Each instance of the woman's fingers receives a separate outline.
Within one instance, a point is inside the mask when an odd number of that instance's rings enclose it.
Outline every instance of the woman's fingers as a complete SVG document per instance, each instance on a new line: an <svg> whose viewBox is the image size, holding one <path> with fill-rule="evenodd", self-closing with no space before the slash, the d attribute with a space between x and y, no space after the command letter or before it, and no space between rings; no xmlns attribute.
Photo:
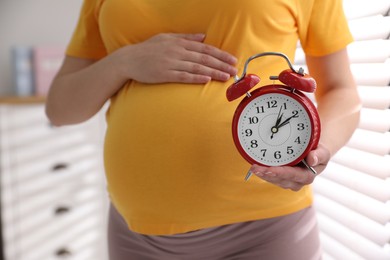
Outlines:
<svg viewBox="0 0 390 260"><path fill-rule="evenodd" d="M130 46L128 49L130 54L128 59L130 63L130 78L146 83L162 83L167 82L190 83L205 83L211 80L225 81L229 80L231 76L236 75L237 70L233 65L238 61L234 56L213 46L203 43L204 35L200 34L159 34L142 43Z"/></svg>
<svg viewBox="0 0 390 260"><path fill-rule="evenodd" d="M206 36L203 34L168 34L174 37L184 39L189 41L183 42L183 47L190 51L201 54L206 54L200 57L203 57L199 61L202 63L206 57L211 56L223 62L234 66L237 62L237 58L230 54L211 45L203 43Z"/></svg>
<svg viewBox="0 0 390 260"><path fill-rule="evenodd" d="M203 42L187 40L187 37L181 40L185 40L179 43L183 48L182 52L178 52L178 60L183 62L175 63L171 69L178 71L183 71L198 75L204 75L216 80L227 81L232 76L237 75L237 70L234 66L238 60L234 56L213 46L203 43Z"/></svg>
<svg viewBox="0 0 390 260"><path fill-rule="evenodd" d="M265 167L257 166L259 167L253 166L251 169L255 175L264 180L286 189L290 189L295 191L300 190L303 186L311 184L314 180L315 176L313 175L311 171L306 168L298 166L293 167L289 166L277 167Z"/></svg>
<svg viewBox="0 0 390 260"><path fill-rule="evenodd" d="M272 167L260 166L255 164L251 166L250 171L257 176L265 181L269 182L286 189L290 189L296 191L300 190L303 187L310 184L314 181L315 177L319 175L326 167L330 159L330 151L326 147L321 144L319 144L317 148L309 153L305 160L306 160L307 164L314 168L317 174L313 174L307 167L302 165L294 166L286 166Z"/></svg>
<svg viewBox="0 0 390 260"><path fill-rule="evenodd" d="M224 64L218 64L218 61L213 61L210 57L209 60L204 59L203 61L191 61L190 59L186 61L178 62L174 68L171 68L172 71L183 72L187 72L191 74L198 75L203 75L208 77L211 79L221 81L225 81L229 80L232 75L236 70L233 68L224 68L226 69L221 68ZM196 60L196 57L192 58Z"/></svg>

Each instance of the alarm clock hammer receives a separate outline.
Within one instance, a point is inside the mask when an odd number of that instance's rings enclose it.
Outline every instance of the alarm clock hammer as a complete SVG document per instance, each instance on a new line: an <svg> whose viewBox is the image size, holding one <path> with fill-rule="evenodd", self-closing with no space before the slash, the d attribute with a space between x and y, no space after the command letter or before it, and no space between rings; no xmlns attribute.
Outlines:
<svg viewBox="0 0 390 260"><path fill-rule="evenodd" d="M265 52L251 56L246 62L241 77L235 76L235 82L227 88L226 95L229 102L245 95L237 107L232 120L232 132L234 142L239 152L249 163L267 166L293 166L301 164L315 174L315 169L307 164L305 160L308 153L317 147L319 140L321 127L318 112L314 104L303 92L314 92L316 88L316 82L310 75L306 74L302 68L295 70L285 54L277 52ZM284 70L277 76L271 76L269 79L283 83L266 85L252 91L250 90L260 82L260 78L254 74L247 74L248 64L254 59L269 55L283 57L287 62L289 69ZM244 180L249 180L252 173L248 172Z"/></svg>

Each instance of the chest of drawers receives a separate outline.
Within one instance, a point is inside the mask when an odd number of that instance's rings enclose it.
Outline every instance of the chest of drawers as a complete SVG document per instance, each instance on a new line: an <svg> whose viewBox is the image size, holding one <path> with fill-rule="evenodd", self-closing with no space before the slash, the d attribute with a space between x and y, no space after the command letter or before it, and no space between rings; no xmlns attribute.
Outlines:
<svg viewBox="0 0 390 260"><path fill-rule="evenodd" d="M1 213L3 240L3 254L6 260L89 259L106 260L106 221L107 199L102 163L102 144L103 120L100 114L85 123L73 126L68 126L57 128L50 125L44 114L44 104L0 104L0 169L1 191Z"/></svg>

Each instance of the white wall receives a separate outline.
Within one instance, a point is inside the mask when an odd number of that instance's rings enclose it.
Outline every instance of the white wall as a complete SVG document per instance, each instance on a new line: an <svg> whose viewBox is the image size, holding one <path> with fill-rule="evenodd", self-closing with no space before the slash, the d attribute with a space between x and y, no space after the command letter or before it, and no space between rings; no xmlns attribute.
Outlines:
<svg viewBox="0 0 390 260"><path fill-rule="evenodd" d="M11 95L13 92L10 47L15 46L29 46L44 45L66 46L72 34L77 21L82 2L82 0L0 0L0 96Z"/></svg>

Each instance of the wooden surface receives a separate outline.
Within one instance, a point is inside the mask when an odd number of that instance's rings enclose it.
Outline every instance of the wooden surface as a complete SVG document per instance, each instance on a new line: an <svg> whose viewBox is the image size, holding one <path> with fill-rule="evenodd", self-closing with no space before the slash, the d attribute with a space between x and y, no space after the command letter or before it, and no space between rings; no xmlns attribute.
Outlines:
<svg viewBox="0 0 390 260"><path fill-rule="evenodd" d="M31 96L27 97L11 96L0 96L0 104L27 104L44 103L45 101L45 97Z"/></svg>

